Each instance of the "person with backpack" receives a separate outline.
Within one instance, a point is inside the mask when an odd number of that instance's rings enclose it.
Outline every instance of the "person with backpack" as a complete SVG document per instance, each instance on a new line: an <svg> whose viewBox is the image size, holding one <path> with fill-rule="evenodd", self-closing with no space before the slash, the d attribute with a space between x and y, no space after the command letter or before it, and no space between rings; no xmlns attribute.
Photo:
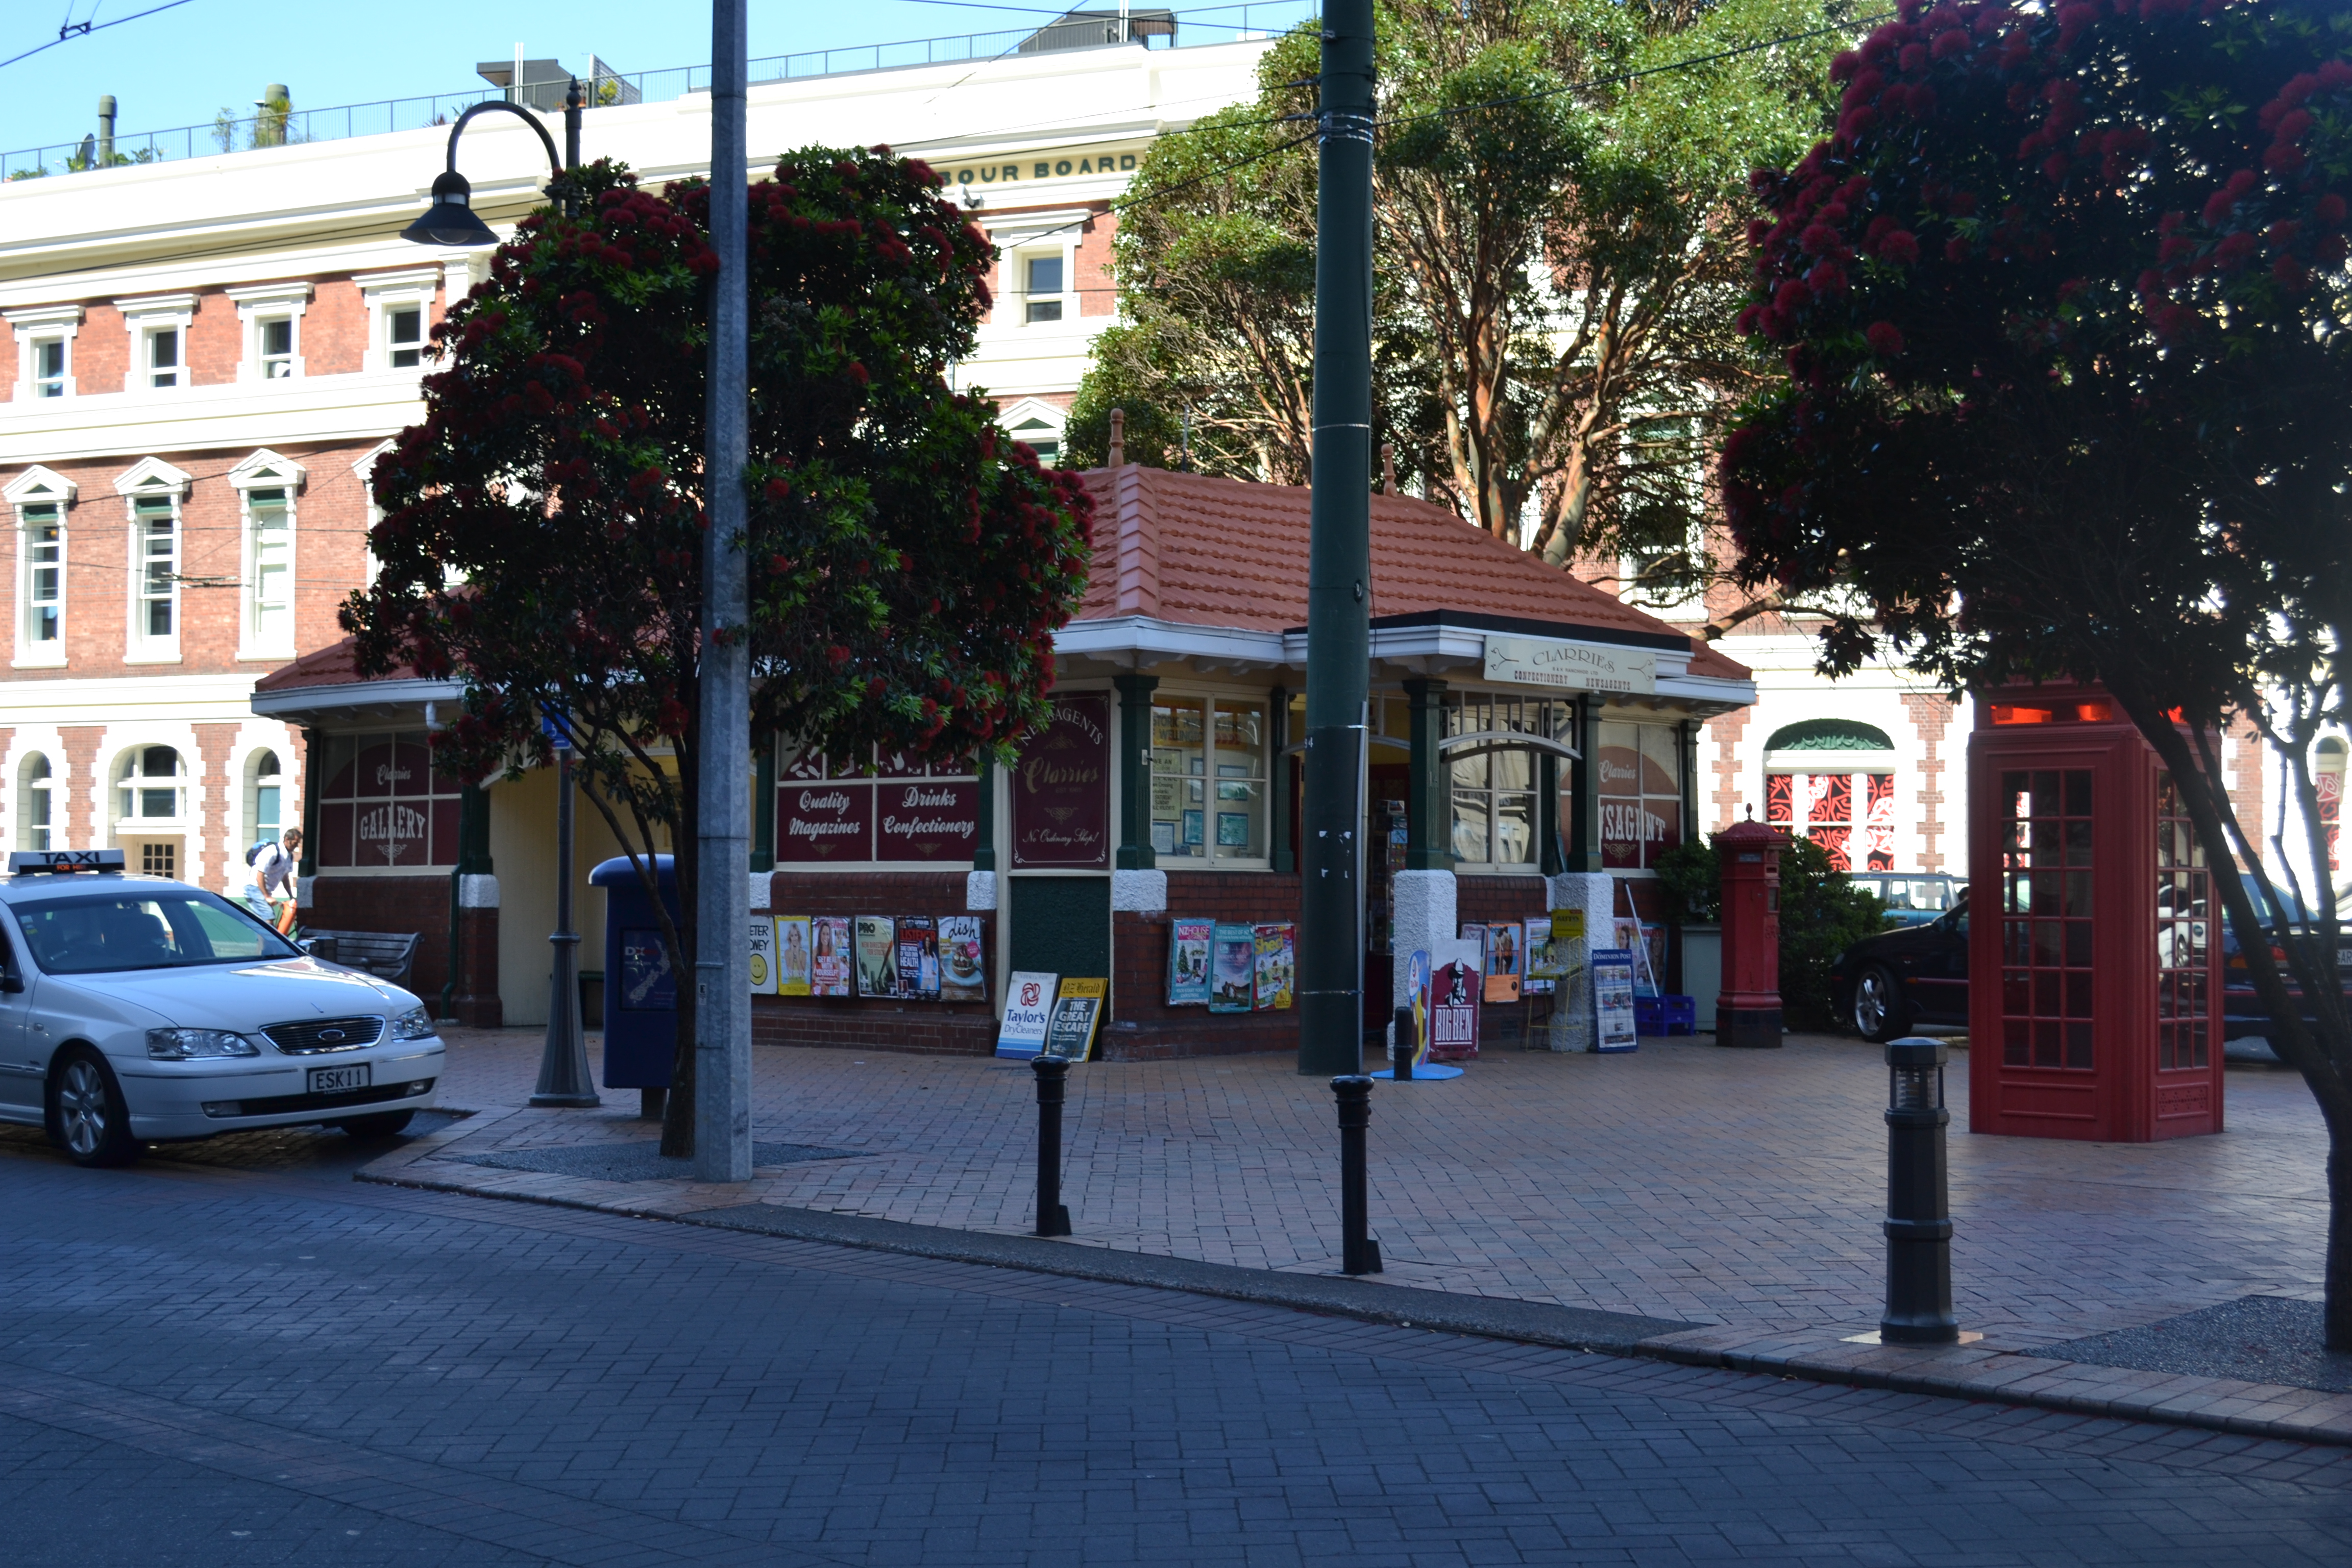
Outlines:
<svg viewBox="0 0 2352 1568"><path fill-rule="evenodd" d="M267 905L273 926L282 934L291 934L298 909L298 869L302 835L299 827L288 827L280 844L264 840L248 850L247 860L255 872L254 885L259 900Z"/></svg>

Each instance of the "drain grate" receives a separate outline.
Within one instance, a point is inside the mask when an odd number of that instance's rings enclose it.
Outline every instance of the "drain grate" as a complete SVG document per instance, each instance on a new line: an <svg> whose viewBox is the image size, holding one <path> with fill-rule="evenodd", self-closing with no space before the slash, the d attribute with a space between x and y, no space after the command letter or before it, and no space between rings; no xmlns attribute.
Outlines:
<svg viewBox="0 0 2352 1568"><path fill-rule="evenodd" d="M464 1157L467 1163L490 1167L581 1177L618 1183L693 1179L693 1161L661 1156L657 1140L621 1144L586 1144L511 1150ZM757 1142L752 1150L754 1169L822 1161L866 1157L869 1152L781 1142Z"/></svg>

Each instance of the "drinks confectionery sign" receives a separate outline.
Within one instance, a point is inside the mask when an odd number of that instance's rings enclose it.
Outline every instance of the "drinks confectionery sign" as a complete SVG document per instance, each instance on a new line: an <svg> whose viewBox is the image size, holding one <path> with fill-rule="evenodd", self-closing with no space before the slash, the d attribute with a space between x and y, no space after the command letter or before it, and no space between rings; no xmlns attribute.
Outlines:
<svg viewBox="0 0 2352 1568"><path fill-rule="evenodd" d="M1507 638L1489 636L1486 640L1484 675L1490 681L1591 691L1651 694L1656 690L1656 659L1654 652L1613 646L1544 639Z"/></svg>

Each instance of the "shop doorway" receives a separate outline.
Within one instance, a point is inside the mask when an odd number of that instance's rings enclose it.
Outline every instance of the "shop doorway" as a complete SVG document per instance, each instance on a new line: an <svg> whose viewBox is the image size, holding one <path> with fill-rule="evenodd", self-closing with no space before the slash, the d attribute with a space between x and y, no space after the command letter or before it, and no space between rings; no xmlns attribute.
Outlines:
<svg viewBox="0 0 2352 1568"><path fill-rule="evenodd" d="M1050 972L1063 976L1109 977L1111 971L1110 880L1103 876L1020 876L1008 878L1010 929L1007 941L1008 970Z"/></svg>

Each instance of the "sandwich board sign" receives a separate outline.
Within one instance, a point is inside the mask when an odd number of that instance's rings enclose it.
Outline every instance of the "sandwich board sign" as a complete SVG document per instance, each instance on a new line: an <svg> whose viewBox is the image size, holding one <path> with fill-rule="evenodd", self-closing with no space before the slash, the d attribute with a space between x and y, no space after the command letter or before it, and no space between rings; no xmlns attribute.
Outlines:
<svg viewBox="0 0 2352 1568"><path fill-rule="evenodd" d="M1057 974L1042 972L1013 972L1009 978L995 1056L1025 1059L1036 1057L1044 1048L1056 991Z"/></svg>

